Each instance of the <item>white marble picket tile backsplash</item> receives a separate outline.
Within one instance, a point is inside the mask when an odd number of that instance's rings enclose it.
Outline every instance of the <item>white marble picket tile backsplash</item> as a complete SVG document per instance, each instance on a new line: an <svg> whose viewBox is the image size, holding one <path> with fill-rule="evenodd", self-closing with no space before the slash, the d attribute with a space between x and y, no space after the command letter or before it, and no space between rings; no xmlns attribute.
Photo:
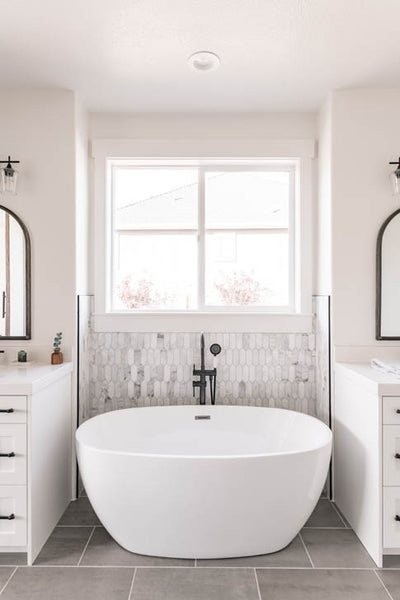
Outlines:
<svg viewBox="0 0 400 600"><path fill-rule="evenodd" d="M193 363L200 364L200 334L194 333L98 333L91 331L90 320L92 297L80 296L80 421L107 411L126 407L184 404L196 403L192 393L192 375ZM318 416L327 422L329 406L328 319L328 297L316 297L314 301L314 331L310 334L226 333L206 333L206 366L212 368L214 359L208 350L211 343L218 342L223 350L216 360L217 373L217 403L279 407L287 408Z"/></svg>
<svg viewBox="0 0 400 600"><path fill-rule="evenodd" d="M100 413L125 407L183 404L195 403L192 393L192 375L193 363L200 364L200 337L198 333L98 333L90 331L90 297L81 297L80 344L80 421ZM326 408L317 397L318 381L326 380L326 373L317 373L317 364L320 371L326 370L327 364L323 357L316 360L318 342L322 347L325 340L318 340L324 332L321 327L311 334L225 333L206 333L206 366L212 368L214 359L208 350L211 343L216 342L222 346L222 353L216 358L217 376L217 403L280 407L288 408L323 417ZM325 323L321 315L313 323ZM315 300L314 307L319 305Z"/></svg>

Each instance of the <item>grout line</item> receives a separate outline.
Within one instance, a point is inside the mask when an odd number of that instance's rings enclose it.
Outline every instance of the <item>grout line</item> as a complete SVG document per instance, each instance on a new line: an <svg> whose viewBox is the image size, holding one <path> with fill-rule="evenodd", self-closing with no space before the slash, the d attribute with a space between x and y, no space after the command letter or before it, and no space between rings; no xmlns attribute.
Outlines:
<svg viewBox="0 0 400 600"><path fill-rule="evenodd" d="M378 574L376 570L374 570L374 572L377 578L387 593L390 600L393 600L393 598L386 586L381 578Z"/></svg>
<svg viewBox="0 0 400 600"><path fill-rule="evenodd" d="M299 534L298 534L301 541L305 550L309 560L312 566L312 568L315 568L315 566L311 558L311 556L308 550L301 534L300 532Z"/></svg>
<svg viewBox="0 0 400 600"><path fill-rule="evenodd" d="M133 587L137 571L137 568L135 568L133 573L132 580L129 592L128 599L128 600L132 600L133 598L132 591L133 593Z"/></svg>
<svg viewBox="0 0 400 600"><path fill-rule="evenodd" d="M340 519L343 523L345 528L348 529L350 529L349 528L345 521L340 512L336 506L333 502L330 502L333 508L338 515Z"/></svg>
<svg viewBox="0 0 400 600"><path fill-rule="evenodd" d="M254 568L254 574L257 588L258 596L259 600L262 600L262 598L260 590L259 583L257 575L256 568Z"/></svg>
<svg viewBox="0 0 400 600"><path fill-rule="evenodd" d="M83 550L79 560L76 566L80 566L81 562L86 551L90 541L95 531L96 527L93 527L92 532L91 532Z"/></svg>
<svg viewBox="0 0 400 600"><path fill-rule="evenodd" d="M19 567L15 567L13 571L0 591L0 595L1 595L14 575L16 572L18 568Z"/></svg>

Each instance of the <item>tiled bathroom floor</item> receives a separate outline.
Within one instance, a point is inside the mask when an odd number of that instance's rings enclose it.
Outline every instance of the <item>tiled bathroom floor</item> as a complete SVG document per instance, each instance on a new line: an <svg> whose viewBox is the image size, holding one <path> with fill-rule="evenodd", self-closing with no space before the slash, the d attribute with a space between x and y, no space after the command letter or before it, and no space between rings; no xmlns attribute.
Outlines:
<svg viewBox="0 0 400 600"><path fill-rule="evenodd" d="M377 569L351 529L345 523L329 500L321 499L305 527L288 547L277 553L263 556L218 560L185 560L156 558L132 554L119 547L101 526L85 496L70 505L52 534L33 567L22 566L23 555L0 555L0 596L7 600L224 600L400 600L400 558L392 557L383 570Z"/></svg>

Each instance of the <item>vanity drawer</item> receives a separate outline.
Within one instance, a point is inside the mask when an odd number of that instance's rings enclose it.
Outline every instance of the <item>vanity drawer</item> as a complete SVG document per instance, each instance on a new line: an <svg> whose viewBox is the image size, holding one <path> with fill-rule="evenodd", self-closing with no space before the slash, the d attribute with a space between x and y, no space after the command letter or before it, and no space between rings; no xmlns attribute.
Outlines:
<svg viewBox="0 0 400 600"><path fill-rule="evenodd" d="M0 546L24 546L27 542L27 524L26 517L27 513L26 486L0 486L0 517L8 517L14 515L13 519L0 519Z"/></svg>
<svg viewBox="0 0 400 600"><path fill-rule="evenodd" d="M27 400L26 396L0 396L0 411L5 411L0 413L0 423L25 423L26 421Z"/></svg>
<svg viewBox="0 0 400 600"><path fill-rule="evenodd" d="M17 485L26 483L26 424L0 424L0 485ZM1 456L1 454L6 455L11 454L11 456Z"/></svg>
<svg viewBox="0 0 400 600"><path fill-rule="evenodd" d="M383 454L382 458L383 462L383 485L388 486L400 486L400 425L389 425L383 427Z"/></svg>
<svg viewBox="0 0 400 600"><path fill-rule="evenodd" d="M384 396L382 401L383 409L383 415L382 413L383 420L383 424L387 424L400 425L400 411L398 414L396 410L400 410L400 396Z"/></svg>

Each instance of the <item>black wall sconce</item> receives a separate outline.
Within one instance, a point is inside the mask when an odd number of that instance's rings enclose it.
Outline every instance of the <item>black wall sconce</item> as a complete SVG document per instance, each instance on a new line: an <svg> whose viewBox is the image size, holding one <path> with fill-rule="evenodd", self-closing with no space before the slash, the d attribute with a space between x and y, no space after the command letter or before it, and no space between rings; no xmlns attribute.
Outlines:
<svg viewBox="0 0 400 600"><path fill-rule="evenodd" d="M6 192L16 194L16 187L17 183L18 171L14 169L12 165L21 162L17 160L11 160L10 156L8 156L8 160L0 160L0 163L7 165L1 169L0 190L2 193Z"/></svg>
<svg viewBox="0 0 400 600"><path fill-rule="evenodd" d="M395 170L391 173L390 177L392 186L393 194L395 195L400 194L400 156L397 162L390 162L388 163L392 165L396 165L396 166Z"/></svg>

